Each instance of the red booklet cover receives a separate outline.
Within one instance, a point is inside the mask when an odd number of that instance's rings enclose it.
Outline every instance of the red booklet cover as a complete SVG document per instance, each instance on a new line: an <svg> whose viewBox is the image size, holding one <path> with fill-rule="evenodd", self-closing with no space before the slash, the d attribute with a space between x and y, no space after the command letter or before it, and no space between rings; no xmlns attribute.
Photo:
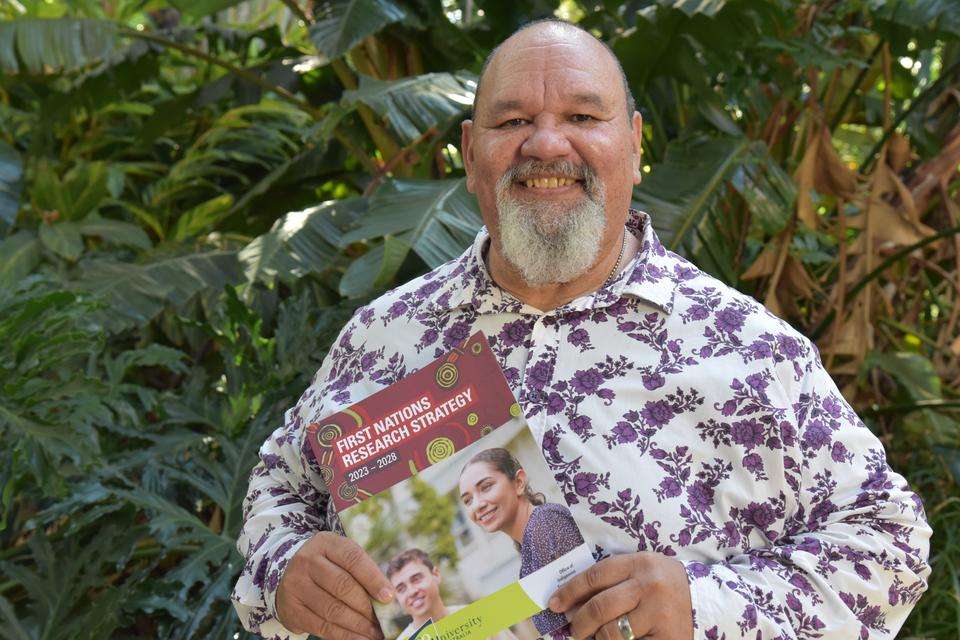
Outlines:
<svg viewBox="0 0 960 640"><path fill-rule="evenodd" d="M545 609L547 600L558 586L594 561L573 519L483 333L476 333L455 349L416 372L361 401L307 427L309 441L346 532L359 542L383 569L397 594L393 604L374 604L386 638L398 640L464 640L484 638L531 640L565 625L568 620Z"/></svg>

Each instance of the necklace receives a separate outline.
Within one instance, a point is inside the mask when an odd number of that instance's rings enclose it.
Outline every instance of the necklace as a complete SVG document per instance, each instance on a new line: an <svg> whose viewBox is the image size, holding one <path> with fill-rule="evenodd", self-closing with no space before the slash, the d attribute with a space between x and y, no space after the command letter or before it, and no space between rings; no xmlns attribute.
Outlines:
<svg viewBox="0 0 960 640"><path fill-rule="evenodd" d="M625 249L626 239L626 231L623 232L620 251L616 263L608 276L602 285L602 287L607 287L615 277L617 275Z"/></svg>

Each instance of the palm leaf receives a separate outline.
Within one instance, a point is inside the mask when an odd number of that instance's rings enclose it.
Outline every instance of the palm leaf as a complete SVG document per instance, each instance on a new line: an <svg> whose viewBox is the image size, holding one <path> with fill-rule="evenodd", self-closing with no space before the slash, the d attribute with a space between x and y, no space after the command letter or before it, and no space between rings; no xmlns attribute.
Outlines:
<svg viewBox="0 0 960 640"><path fill-rule="evenodd" d="M117 37L117 27L113 22L102 20L66 18L54 19L41 19L26 18L0 23L0 70L15 74L22 73L38 75L77 71L88 67L107 58L115 48Z"/></svg>
<svg viewBox="0 0 960 640"><path fill-rule="evenodd" d="M231 251L212 251L208 252L171 257L144 264L116 262L104 260L92 262L82 266L81 276L73 287L100 296L111 310L111 315L104 320L113 328L145 323L153 319L167 306L181 306L198 293L206 291L221 291L224 286L242 281L243 276L236 253Z"/></svg>
<svg viewBox="0 0 960 640"><path fill-rule="evenodd" d="M32 233L25 230L16 233L0 242L0 287L15 285L19 280L29 274L40 261L41 256L39 239Z"/></svg>
<svg viewBox="0 0 960 640"><path fill-rule="evenodd" d="M482 224L475 198L467 192L465 178L444 180L392 180L385 183L372 197L368 211L361 221L360 226L344 235L341 244L393 236L407 245L430 267L435 267L458 256L470 243ZM376 277L367 283L368 290L373 289L376 281L390 280L407 252L396 244L391 249L388 266L396 265L389 274L371 266L363 271ZM359 291L364 288L357 284L352 290ZM368 262L376 262L371 258L367 258Z"/></svg>
<svg viewBox="0 0 960 640"><path fill-rule="evenodd" d="M375 34L386 25L411 18L404 8L389 0L333 0L324 4L325 10L310 29L310 38L319 51L331 60L338 58L343 55L367 36Z"/></svg>
<svg viewBox="0 0 960 640"><path fill-rule="evenodd" d="M393 128L408 143L414 141L431 128L445 130L449 124L460 117L471 108L476 88L476 78L471 74L459 72L454 74L448 73L432 73L391 81L382 81L362 75L359 89L343 93L342 104L347 107L353 107L361 103L365 104L390 123Z"/></svg>
<svg viewBox="0 0 960 640"><path fill-rule="evenodd" d="M762 143L755 143L744 137L721 137L672 142L668 147L663 162L653 166L652 171L634 191L634 206L649 213L659 237L666 247L692 258L713 273L731 282L735 279L733 262L736 248L722 239L730 233L729 226L718 206L729 195L731 187L742 194L752 214L760 220L764 231L772 235L785 226L792 212L794 193L789 179L773 162Z"/></svg>
<svg viewBox="0 0 960 640"><path fill-rule="evenodd" d="M367 206L367 201L361 197L330 201L308 209L288 213L275 222L270 231L256 238L239 252L239 259L249 282L259 281L272 282L279 278L288 282L311 273L321 274L332 266L339 253L337 246L341 241L344 228L355 223Z"/></svg>

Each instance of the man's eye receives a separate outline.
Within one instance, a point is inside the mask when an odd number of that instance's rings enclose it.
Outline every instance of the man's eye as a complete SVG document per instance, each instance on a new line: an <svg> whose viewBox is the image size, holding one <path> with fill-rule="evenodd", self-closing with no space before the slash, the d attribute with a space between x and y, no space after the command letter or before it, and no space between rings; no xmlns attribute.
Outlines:
<svg viewBox="0 0 960 640"><path fill-rule="evenodd" d="M515 127L520 126L526 122L526 120L521 118L514 118L503 122L499 126L499 128L511 128Z"/></svg>
<svg viewBox="0 0 960 640"><path fill-rule="evenodd" d="M595 118L588 114L574 114L571 119L575 122L587 122L595 120Z"/></svg>

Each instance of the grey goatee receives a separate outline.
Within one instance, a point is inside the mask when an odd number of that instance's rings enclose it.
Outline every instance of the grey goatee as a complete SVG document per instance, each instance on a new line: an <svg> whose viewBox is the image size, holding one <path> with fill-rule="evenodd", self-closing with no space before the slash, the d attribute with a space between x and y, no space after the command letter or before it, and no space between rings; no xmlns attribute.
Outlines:
<svg viewBox="0 0 960 640"><path fill-rule="evenodd" d="M568 161L550 162L527 161L506 172L497 183L496 192L501 251L504 257L530 286L569 282L586 273L594 264L599 253L606 225L603 186L588 166L578 166ZM510 192L513 182L558 175L577 178L582 181L585 195L580 201L572 204L514 198Z"/></svg>

